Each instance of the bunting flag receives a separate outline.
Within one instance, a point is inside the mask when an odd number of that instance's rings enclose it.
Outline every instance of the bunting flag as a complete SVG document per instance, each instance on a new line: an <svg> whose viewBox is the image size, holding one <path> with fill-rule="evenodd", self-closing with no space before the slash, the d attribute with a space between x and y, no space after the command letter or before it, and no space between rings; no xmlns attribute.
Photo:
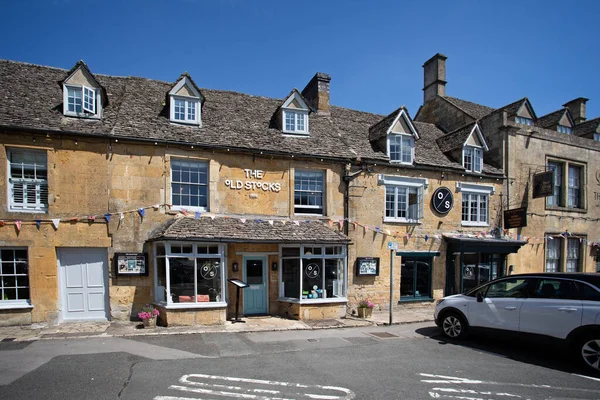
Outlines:
<svg viewBox="0 0 600 400"><path fill-rule="evenodd" d="M240 221L245 224L246 223L246 219L244 218L240 218Z"/></svg>
<svg viewBox="0 0 600 400"><path fill-rule="evenodd" d="M366 224L364 227L365 234L367 231L368 233L369 228Z"/></svg>
<svg viewBox="0 0 600 400"><path fill-rule="evenodd" d="M104 218L106 219L107 223L109 223L111 218L111 215L107 213L108 214L104 214Z"/></svg>
<svg viewBox="0 0 600 400"><path fill-rule="evenodd" d="M295 225L299 226L299 221L293 221Z"/></svg>
<svg viewBox="0 0 600 400"><path fill-rule="evenodd" d="M329 220L328 223L330 228L333 228L333 223L334 221L333 220Z"/></svg>
<svg viewBox="0 0 600 400"><path fill-rule="evenodd" d="M186 216L188 216L188 214L187 209L184 208L179 211Z"/></svg>
<svg viewBox="0 0 600 400"><path fill-rule="evenodd" d="M41 225L41 220L36 220L35 222L38 230L40 229Z"/></svg>
<svg viewBox="0 0 600 400"><path fill-rule="evenodd" d="M429 235L426 234L424 237L426 243L427 243L429 239Z"/></svg>
<svg viewBox="0 0 600 400"><path fill-rule="evenodd" d="M158 204L154 204L156 205L153 205L154 210L158 210L160 207L160 205Z"/></svg>
<svg viewBox="0 0 600 400"><path fill-rule="evenodd" d="M195 214L195 219L199 219L201 215L201 212L196 211Z"/></svg>
<svg viewBox="0 0 600 400"><path fill-rule="evenodd" d="M119 218L121 222L124 218L124 213L122 212L119 214Z"/></svg>
<svg viewBox="0 0 600 400"><path fill-rule="evenodd" d="M96 217L94 216L90 216L89 215L88 220L92 221L96 221L95 220Z"/></svg>
<svg viewBox="0 0 600 400"><path fill-rule="evenodd" d="M5 226L5 222L4 221L0 221L0 227L1 227Z"/></svg>
<svg viewBox="0 0 600 400"><path fill-rule="evenodd" d="M285 225L286 223L286 221L285 220L281 220L282 225Z"/></svg>
<svg viewBox="0 0 600 400"><path fill-rule="evenodd" d="M356 231L358 224L356 221L352 224L354 224L354 228Z"/></svg>
<svg viewBox="0 0 600 400"><path fill-rule="evenodd" d="M15 223L15 225L18 231L20 232L22 223L20 220L16 220Z"/></svg>
<svg viewBox="0 0 600 400"><path fill-rule="evenodd" d="M214 217L216 216L212 215L209 217L213 220L216 218Z"/></svg>
<svg viewBox="0 0 600 400"><path fill-rule="evenodd" d="M78 218L76 217L72 218L70 220L71 223L75 223L78 222Z"/></svg>
<svg viewBox="0 0 600 400"><path fill-rule="evenodd" d="M60 219L56 218L58 219L52 219L52 223L55 229L57 230L59 226L60 220Z"/></svg>
<svg viewBox="0 0 600 400"><path fill-rule="evenodd" d="M344 220L342 218L341 220L340 218L339 223L340 230L343 229L344 224Z"/></svg>
<svg viewBox="0 0 600 400"><path fill-rule="evenodd" d="M145 212L144 208L139 208L138 211L139 214L143 219Z"/></svg>
<svg viewBox="0 0 600 400"><path fill-rule="evenodd" d="M385 232L387 235L391 235L391 231L389 230L385 230Z"/></svg>
<svg viewBox="0 0 600 400"><path fill-rule="evenodd" d="M274 221L272 220L268 220L268 222L272 227L274 223Z"/></svg>

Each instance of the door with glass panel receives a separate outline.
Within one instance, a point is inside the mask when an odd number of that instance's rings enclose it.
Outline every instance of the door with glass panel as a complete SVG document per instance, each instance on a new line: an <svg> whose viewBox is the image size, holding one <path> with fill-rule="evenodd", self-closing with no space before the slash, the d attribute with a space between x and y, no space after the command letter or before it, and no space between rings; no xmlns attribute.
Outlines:
<svg viewBox="0 0 600 400"><path fill-rule="evenodd" d="M403 256L401 265L400 300L403 301L410 301L431 299L431 274L432 258L423 258L407 257Z"/></svg>
<svg viewBox="0 0 600 400"><path fill-rule="evenodd" d="M243 280L250 285L248 288L244 289L243 296L244 315L254 315L267 314L267 271L266 267L267 263L267 257L244 257L244 263Z"/></svg>

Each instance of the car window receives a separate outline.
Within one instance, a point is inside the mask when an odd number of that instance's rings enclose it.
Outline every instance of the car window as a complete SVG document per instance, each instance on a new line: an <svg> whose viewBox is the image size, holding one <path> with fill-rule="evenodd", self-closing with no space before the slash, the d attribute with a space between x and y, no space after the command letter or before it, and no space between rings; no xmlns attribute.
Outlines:
<svg viewBox="0 0 600 400"><path fill-rule="evenodd" d="M514 278L512 279L505 279L488 285L487 290L484 294L485 297L492 298L522 298L527 297L527 280L522 278Z"/></svg>
<svg viewBox="0 0 600 400"><path fill-rule="evenodd" d="M538 279L532 293L532 297L550 299L579 299L579 297L574 282L570 280L560 279Z"/></svg>
<svg viewBox="0 0 600 400"><path fill-rule="evenodd" d="M600 301L600 291L597 290L590 285L582 282L577 282L577 286L578 288L581 293L581 299L584 300Z"/></svg>

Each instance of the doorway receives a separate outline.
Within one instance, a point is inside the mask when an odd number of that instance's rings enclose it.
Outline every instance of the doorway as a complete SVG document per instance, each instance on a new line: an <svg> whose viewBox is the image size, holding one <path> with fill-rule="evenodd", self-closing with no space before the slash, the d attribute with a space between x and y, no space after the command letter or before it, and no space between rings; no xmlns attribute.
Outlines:
<svg viewBox="0 0 600 400"><path fill-rule="evenodd" d="M267 300L268 290L267 285L268 281L267 276L267 256L245 256L243 260L243 280L250 286L243 291L243 309L244 315L263 315L267 314Z"/></svg>

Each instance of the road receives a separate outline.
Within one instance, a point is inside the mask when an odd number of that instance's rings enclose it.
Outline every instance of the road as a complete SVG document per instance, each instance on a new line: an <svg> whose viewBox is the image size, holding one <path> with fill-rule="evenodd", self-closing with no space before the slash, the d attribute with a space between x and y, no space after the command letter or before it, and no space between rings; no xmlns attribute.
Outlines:
<svg viewBox="0 0 600 400"><path fill-rule="evenodd" d="M600 399L600 379L574 365L564 352L539 344L519 344L506 340L478 337L463 343L446 342L430 323L386 327L250 333L223 333L54 340L44 340L28 343L0 343L0 399L152 399L157 400L222 399L416 399L480 400L555 399Z"/></svg>

